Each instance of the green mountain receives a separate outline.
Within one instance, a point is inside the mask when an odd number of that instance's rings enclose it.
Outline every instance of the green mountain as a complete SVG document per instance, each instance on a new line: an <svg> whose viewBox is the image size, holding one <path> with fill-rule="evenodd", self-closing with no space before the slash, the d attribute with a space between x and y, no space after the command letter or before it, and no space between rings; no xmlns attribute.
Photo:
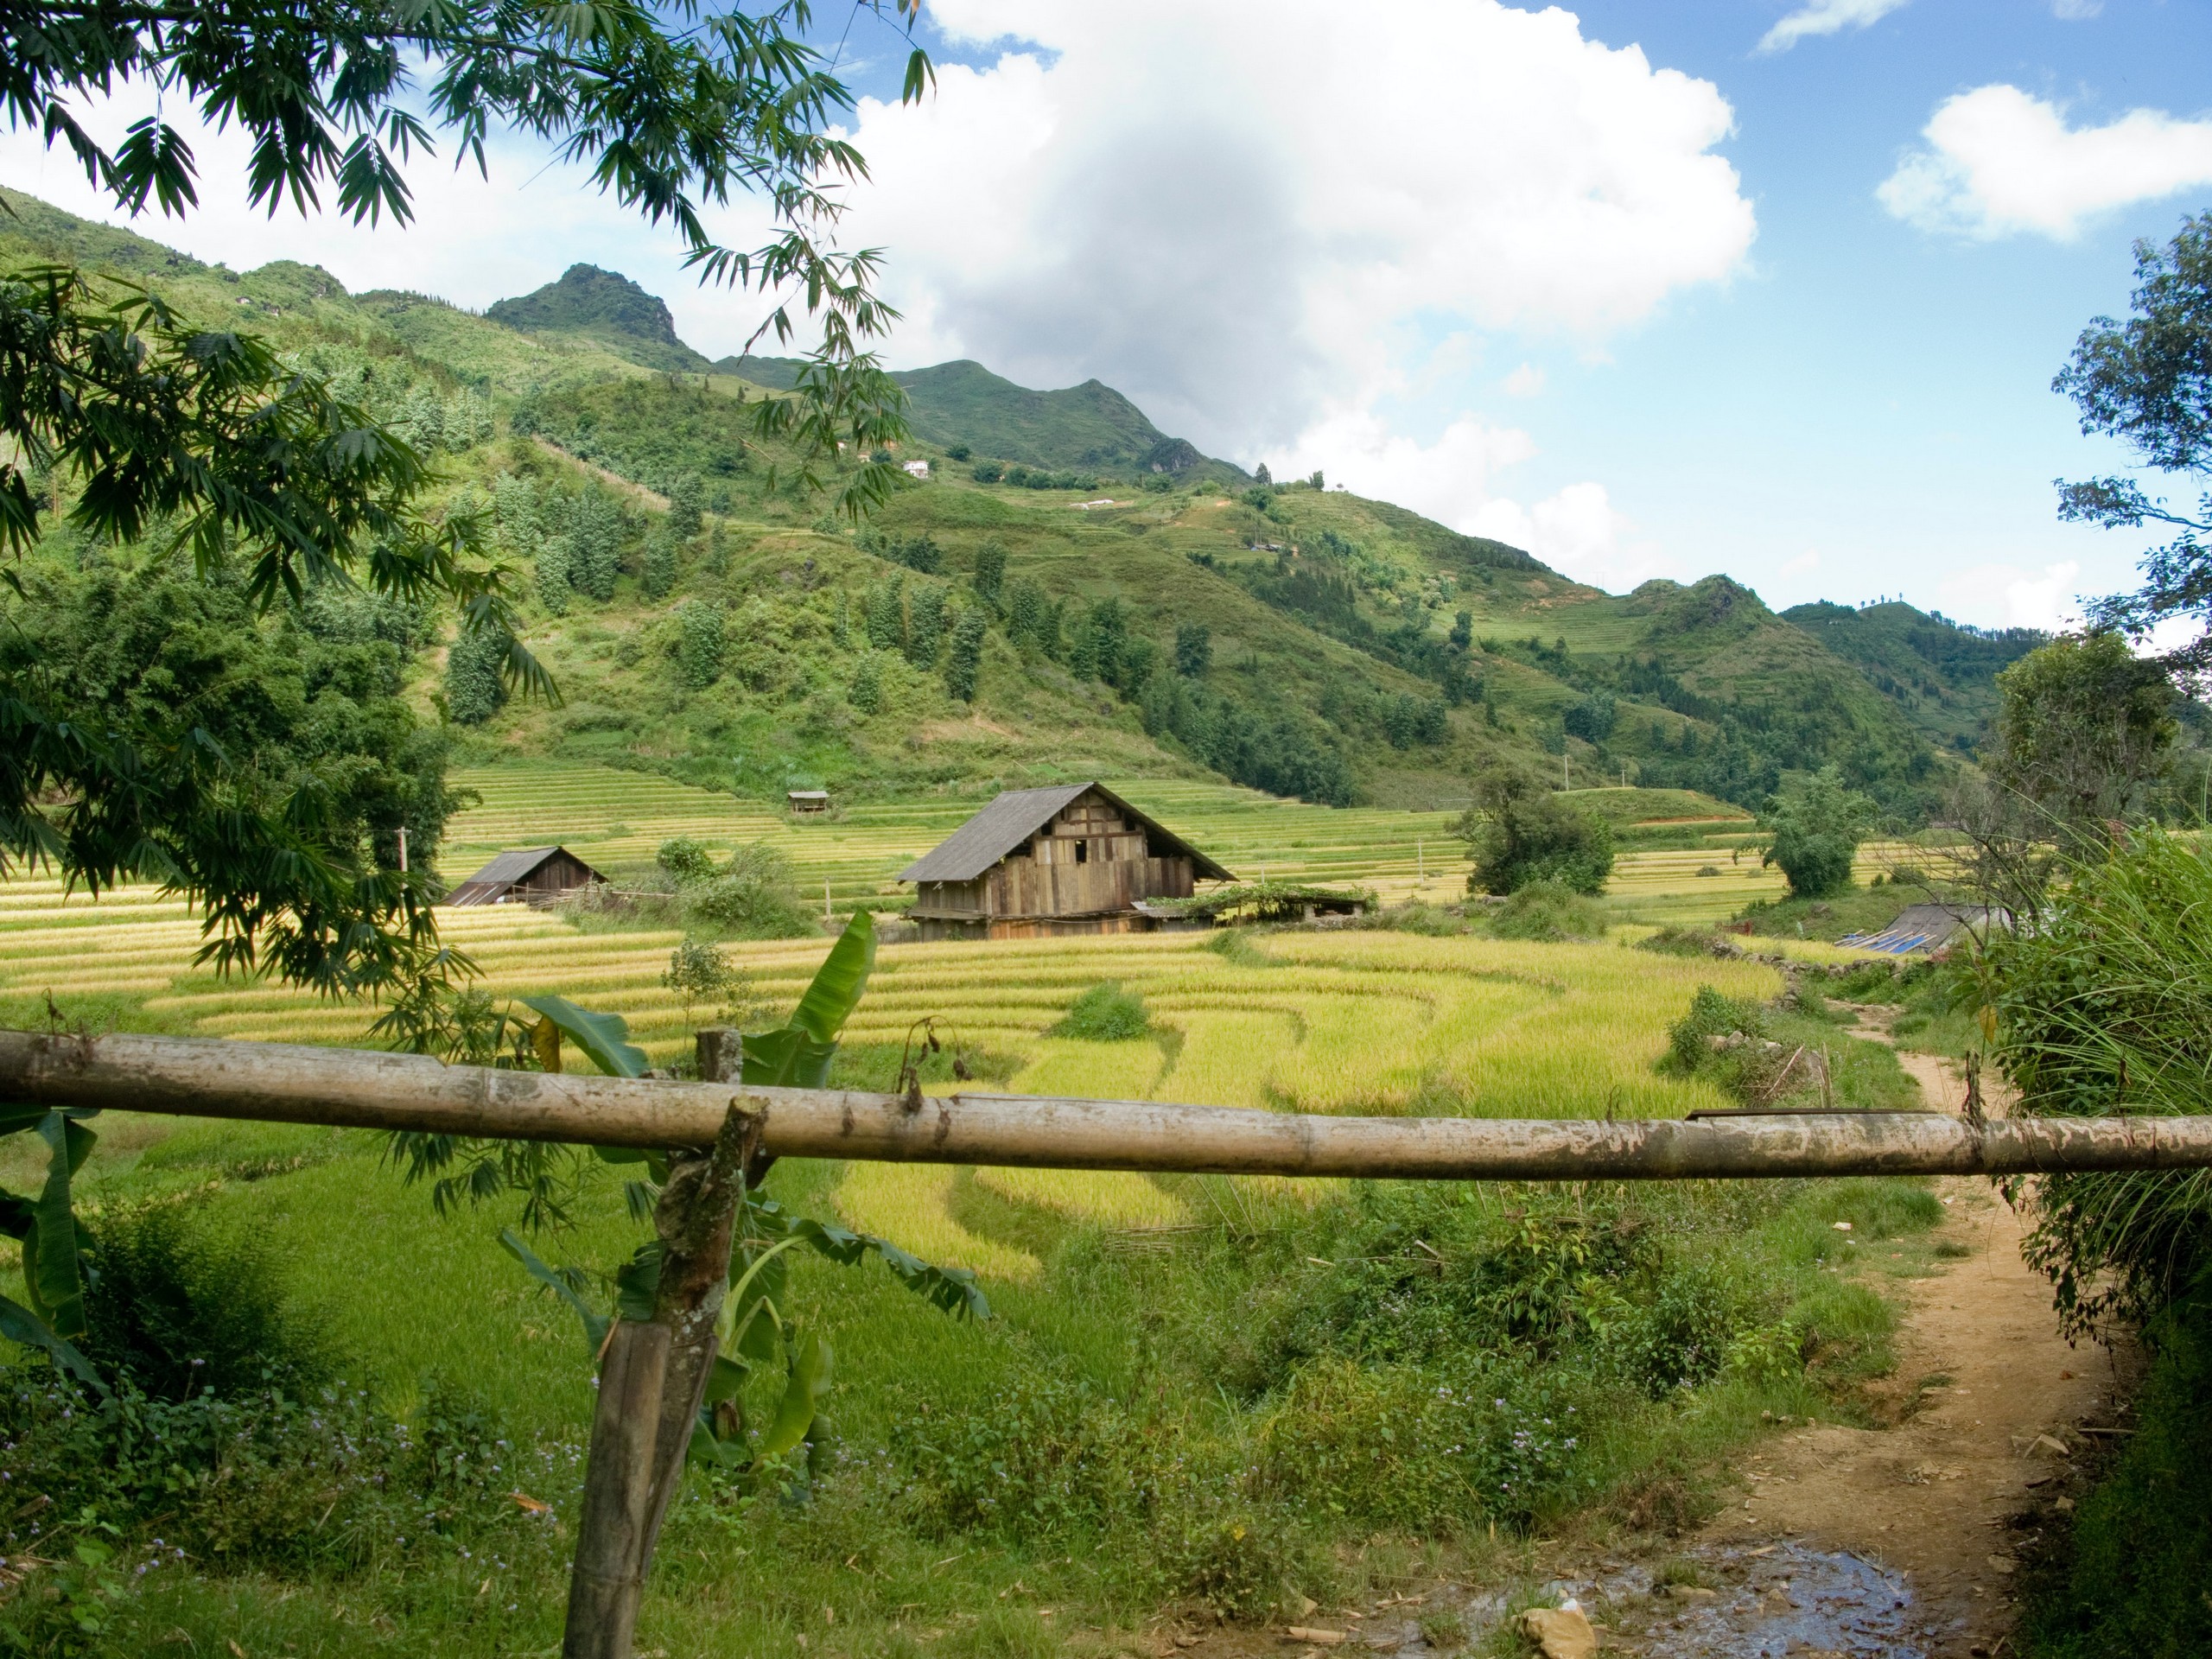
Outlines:
<svg viewBox="0 0 2212 1659"><path fill-rule="evenodd" d="M1126 397L1095 378L1069 389L1039 391L1019 386L971 360L961 359L918 370L893 372L910 399L909 422L917 437L944 449L964 448L976 457L1055 469L1183 476L1199 470L1224 483L1248 483L1248 474L1231 463L1206 457L1187 441L1166 436ZM798 359L747 355L722 359L715 369L771 390L789 391L802 362Z"/></svg>
<svg viewBox="0 0 2212 1659"><path fill-rule="evenodd" d="M1853 664L1932 741L1972 756L1989 734L1997 709L1996 675L2012 663L2049 640L2050 634L2031 628L1981 631L1896 601L1855 608L1820 601L1789 608L1782 616Z"/></svg>
<svg viewBox="0 0 2212 1659"><path fill-rule="evenodd" d="M1522 551L1340 490L1262 486L1173 446L1129 401L1101 385L1032 392L966 362L908 374L916 432L899 458L930 463L865 527L833 521L784 454L752 439L749 403L788 385L788 359L693 360L658 299L589 266L481 317L419 294L348 292L324 270L288 263L238 274L10 195L0 261L64 258L143 281L188 315L257 329L439 454L453 500L487 508L518 589L528 639L560 678L561 705L505 703L463 664L427 661L411 695L445 711L460 758L544 754L656 771L751 794L824 784L847 795L958 793L1089 775L1219 775L1286 795L1432 807L1464 801L1472 770L1502 756L1588 781L1684 787L1756 805L1785 771L1833 761L1901 812L1933 801L1999 654L2026 647L1910 614L1775 613L1726 577L1609 594L1567 579ZM78 557L66 529L54 531L53 557Z"/></svg>
<svg viewBox="0 0 2212 1659"><path fill-rule="evenodd" d="M706 372L713 365L678 339L668 306L626 277L581 262L569 267L560 278L525 296L496 302L485 311L487 320L524 333L583 338L598 343L645 368L682 372Z"/></svg>

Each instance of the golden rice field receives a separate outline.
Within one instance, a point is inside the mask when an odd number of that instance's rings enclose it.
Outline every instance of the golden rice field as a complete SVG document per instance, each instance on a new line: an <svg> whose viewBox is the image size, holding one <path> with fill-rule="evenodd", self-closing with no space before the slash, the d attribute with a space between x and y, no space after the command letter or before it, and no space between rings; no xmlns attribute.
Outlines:
<svg viewBox="0 0 2212 1659"><path fill-rule="evenodd" d="M1624 948L1648 927L1622 927L1607 944L1548 945L1381 932L1279 933L1225 954L1200 934L887 946L848 1041L896 1045L927 1014L1011 1071L1013 1092L1174 1100L1262 1109L1507 1116L1672 1115L1718 1100L1651 1067L1698 983L1764 998L1778 979L1759 965L1669 957ZM645 869L662 840L686 835L717 846L763 839L785 849L810 889L826 881L839 910L895 893L895 871L957 826L974 802L855 807L828 821L808 821L657 777L583 767L513 767L464 775L482 802L456 818L442 866L457 878L499 849L559 841L618 879ZM223 982L192 968L200 931L185 906L146 887L124 888L92 903L48 879L0 883L0 996L125 999L162 1028L245 1039L359 1043L376 1010L267 984ZM1444 815L1319 808L1207 784L1141 782L1114 786L1239 873L1375 887L1388 899L1459 897L1465 868ZM1128 1175L861 1166L845 1175L838 1202L850 1220L931 1256L1007 1277L1034 1272L1035 1259L962 1221L978 1206L1009 1205L1134 1230L1184 1224L1203 1184ZM637 1040L662 1061L684 1052L706 1010L689 1009L659 984L677 931L586 932L556 914L503 906L442 912L443 935L480 965L483 987L501 999L554 991L627 1017ZM1717 919L1782 888L1778 875L1709 849L1628 854L1617 867L1610 902L1644 924ZM1154 1039L1104 1045L1046 1035L1082 990L1110 979L1142 995L1155 1020ZM764 1006L790 1006L827 946L810 939L728 946ZM1842 956L1834 946L1763 941L1807 957Z"/></svg>
<svg viewBox="0 0 2212 1659"><path fill-rule="evenodd" d="M1200 934L887 946L848 1041L898 1044L916 1020L935 1014L963 1041L1012 1066L1012 1092L1184 1101L1262 1109L1371 1113L1459 1112L1493 1116L1673 1115L1719 1098L1652 1071L1670 1024L1701 982L1741 995L1772 995L1778 977L1757 964L1678 959L1608 944L1548 945L1377 932L1290 932L1224 954ZM124 993L164 1027L241 1039L358 1043L373 1011L267 984L221 984L190 969L199 928L182 906L137 888L90 904L48 881L21 880L0 888L0 992L70 999ZM961 1224L963 1205L997 1201L1137 1230L1189 1220L1185 1184L1126 1175L855 1166L838 1198L849 1220L934 1257L1016 1278L1035 1270L1033 1258ZM676 932L584 934L556 915L506 906L448 913L446 934L480 964L484 987L502 998L553 991L626 1015L642 1046L663 1060L685 1051L699 1016L658 983ZM1109 979L1141 995L1155 1020L1157 1039L1105 1045L1046 1035L1082 990ZM818 939L729 946L766 1004L789 1006L827 946Z"/></svg>

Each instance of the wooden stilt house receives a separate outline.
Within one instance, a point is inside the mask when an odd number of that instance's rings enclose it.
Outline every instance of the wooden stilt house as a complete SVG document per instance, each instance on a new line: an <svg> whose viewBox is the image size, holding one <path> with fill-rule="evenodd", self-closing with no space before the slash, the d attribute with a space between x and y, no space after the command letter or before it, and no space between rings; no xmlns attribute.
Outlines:
<svg viewBox="0 0 2212 1659"><path fill-rule="evenodd" d="M936 849L901 873L899 880L917 884L917 900L911 913L925 939L1013 938L1150 931L1163 920L1141 907L1146 900L1190 898L1197 880L1231 880L1230 872L1096 782L1004 792Z"/></svg>

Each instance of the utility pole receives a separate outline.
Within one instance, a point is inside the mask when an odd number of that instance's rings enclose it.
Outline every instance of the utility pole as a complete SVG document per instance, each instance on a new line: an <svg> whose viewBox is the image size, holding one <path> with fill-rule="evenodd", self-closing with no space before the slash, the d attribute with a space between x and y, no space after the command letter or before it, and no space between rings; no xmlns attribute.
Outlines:
<svg viewBox="0 0 2212 1659"><path fill-rule="evenodd" d="M408 833L405 826L402 825L398 830L398 847L399 869L404 874L409 871Z"/></svg>
<svg viewBox="0 0 2212 1659"><path fill-rule="evenodd" d="M1562 751L1562 792L1571 790L1570 759L1567 753Z"/></svg>

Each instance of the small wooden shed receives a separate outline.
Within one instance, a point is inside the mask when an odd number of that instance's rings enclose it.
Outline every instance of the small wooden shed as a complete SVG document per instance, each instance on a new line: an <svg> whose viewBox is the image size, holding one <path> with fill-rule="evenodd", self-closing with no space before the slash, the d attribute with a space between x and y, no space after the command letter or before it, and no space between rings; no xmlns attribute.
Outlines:
<svg viewBox="0 0 2212 1659"><path fill-rule="evenodd" d="M503 852L448 893L443 903L451 906L472 906L511 902L548 904L569 892L594 883L604 883L607 878L558 845Z"/></svg>
<svg viewBox="0 0 2212 1659"><path fill-rule="evenodd" d="M1227 869L1096 782L1004 792L898 878L918 885L917 901L911 913L924 939L997 938L1150 931L1162 919L1141 909L1141 900L1191 897L1197 880L1233 880Z"/></svg>
<svg viewBox="0 0 2212 1659"><path fill-rule="evenodd" d="M830 795L826 790L791 790L786 791L787 810L795 815L827 813L830 807Z"/></svg>

